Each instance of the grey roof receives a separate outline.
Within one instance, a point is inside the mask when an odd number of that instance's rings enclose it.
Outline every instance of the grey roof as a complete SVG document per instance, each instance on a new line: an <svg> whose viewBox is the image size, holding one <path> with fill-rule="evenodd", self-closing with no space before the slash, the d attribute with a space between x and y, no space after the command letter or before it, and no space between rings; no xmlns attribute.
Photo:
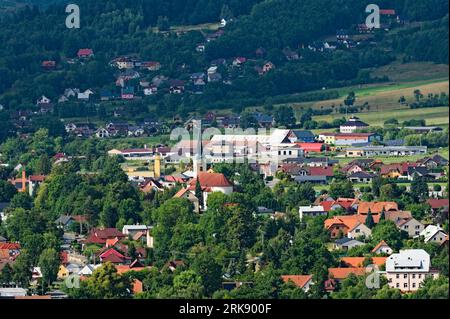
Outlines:
<svg viewBox="0 0 450 319"><path fill-rule="evenodd" d="M315 140L315 136L311 131L299 130L292 130L293 134L298 138L296 139L306 142Z"/></svg>
<svg viewBox="0 0 450 319"><path fill-rule="evenodd" d="M412 175L416 174L420 176L424 176L428 174L429 173L427 168L425 167L408 167L408 174L412 176Z"/></svg>
<svg viewBox="0 0 450 319"><path fill-rule="evenodd" d="M295 176L294 179L297 182L327 182L327 177L325 176Z"/></svg>
<svg viewBox="0 0 450 319"><path fill-rule="evenodd" d="M57 220L56 218L55 223L61 225L67 225L72 219L72 217L67 215L61 215Z"/></svg>
<svg viewBox="0 0 450 319"><path fill-rule="evenodd" d="M371 174L363 171L358 171L360 172L356 172L350 175L349 178L372 178L375 176Z"/></svg>
<svg viewBox="0 0 450 319"><path fill-rule="evenodd" d="M5 237L1 236L0 237L0 242L6 242L7 241Z"/></svg>

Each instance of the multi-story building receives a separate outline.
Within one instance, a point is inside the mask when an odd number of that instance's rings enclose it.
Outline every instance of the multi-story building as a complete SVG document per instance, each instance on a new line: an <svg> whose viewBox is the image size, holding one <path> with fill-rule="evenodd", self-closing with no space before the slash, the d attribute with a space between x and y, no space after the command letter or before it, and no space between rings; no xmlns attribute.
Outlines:
<svg viewBox="0 0 450 319"><path fill-rule="evenodd" d="M403 292L412 292L418 290L425 279L429 277L436 279L439 275L438 271L431 269L430 256L424 249L411 249L409 250L402 250L396 254L392 254L386 261L386 269L385 274L388 281L389 287L399 289Z"/></svg>

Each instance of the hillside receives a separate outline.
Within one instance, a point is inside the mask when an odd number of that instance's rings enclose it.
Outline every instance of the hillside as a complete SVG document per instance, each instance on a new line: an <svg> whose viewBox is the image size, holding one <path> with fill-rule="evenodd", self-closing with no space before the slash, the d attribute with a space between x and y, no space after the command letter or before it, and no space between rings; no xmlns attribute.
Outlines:
<svg viewBox="0 0 450 319"><path fill-rule="evenodd" d="M143 117L148 110L161 117L169 118L178 115L185 117L193 113L205 113L211 109L231 109L238 114L250 106L260 106L283 100L287 103L303 102L299 95L312 91L318 92L314 99L319 101L338 98L333 92L321 92L322 88L335 89L379 84L397 80L382 69L395 62L404 65L421 61L448 65L448 2L440 0L428 0L419 5L407 1L382 1L383 8L394 8L407 22L385 19L389 32L382 30L369 34L359 35L354 26L364 21L366 2L357 0L336 0L331 3L325 0L281 1L237 0L147 1L108 1L106 5L100 1L80 0L79 4L82 12L81 30L65 29L66 16L63 5L53 5L44 10L25 8L0 19L0 41L4 44L0 49L0 103L8 110L28 109L36 112L35 101L43 95L56 101L67 88L91 89L97 94L106 89L119 96L122 88L115 84L121 72L109 64L116 57L133 55L144 61L157 61L162 67L157 71L141 71L138 79L127 81L126 86L133 88L140 99L130 102L130 121L135 113ZM56 117L78 117L81 113L95 117L100 111L98 106L80 106L76 103L70 107L59 108ZM154 96L145 96L139 81L152 81L157 75L169 79ZM191 75L205 72L219 61L217 76L200 87L194 85ZM355 44L336 41L336 30L347 29L351 37L361 39ZM96 56L82 61L76 58L78 49L91 48ZM169 94L171 80L184 84L182 94ZM54 61L57 67L50 72L41 68L42 61ZM112 115L120 103L103 103L107 114ZM228 18L227 26L217 31L220 17ZM324 38L332 38L333 49L324 49ZM409 43L403 47L397 43ZM174 32L154 32L166 30Z"/></svg>

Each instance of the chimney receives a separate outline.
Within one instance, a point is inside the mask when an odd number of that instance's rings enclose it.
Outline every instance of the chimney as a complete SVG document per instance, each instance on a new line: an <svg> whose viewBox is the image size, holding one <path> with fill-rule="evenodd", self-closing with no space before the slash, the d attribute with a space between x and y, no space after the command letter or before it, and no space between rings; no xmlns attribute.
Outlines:
<svg viewBox="0 0 450 319"><path fill-rule="evenodd" d="M26 192L26 180L27 182L26 176L26 172L25 167L23 167L22 172L22 187L21 191L24 192Z"/></svg>

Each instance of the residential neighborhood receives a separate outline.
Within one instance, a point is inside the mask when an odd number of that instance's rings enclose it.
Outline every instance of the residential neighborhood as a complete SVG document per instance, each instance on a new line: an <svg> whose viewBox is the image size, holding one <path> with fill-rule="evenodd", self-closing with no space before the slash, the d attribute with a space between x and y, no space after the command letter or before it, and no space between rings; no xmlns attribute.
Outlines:
<svg viewBox="0 0 450 319"><path fill-rule="evenodd" d="M380 6L355 0L338 1L224 0L109 1L105 4L87 0L67 6L62 1L0 1L0 175L0 300L147 300L152 313L151 301L168 299L181 306L166 308L169 318L173 313L203 316L209 307L190 304L191 300L215 301L248 300L249 311L262 316L257 300L265 301L266 313L278 311L276 301L296 301L296 309L305 310L298 300L316 300L323 305L333 300L394 300L449 299L449 138L448 3L441 0L405 1L385 0ZM223 309L212 307L209 317ZM240 315L239 305L229 315Z"/></svg>

